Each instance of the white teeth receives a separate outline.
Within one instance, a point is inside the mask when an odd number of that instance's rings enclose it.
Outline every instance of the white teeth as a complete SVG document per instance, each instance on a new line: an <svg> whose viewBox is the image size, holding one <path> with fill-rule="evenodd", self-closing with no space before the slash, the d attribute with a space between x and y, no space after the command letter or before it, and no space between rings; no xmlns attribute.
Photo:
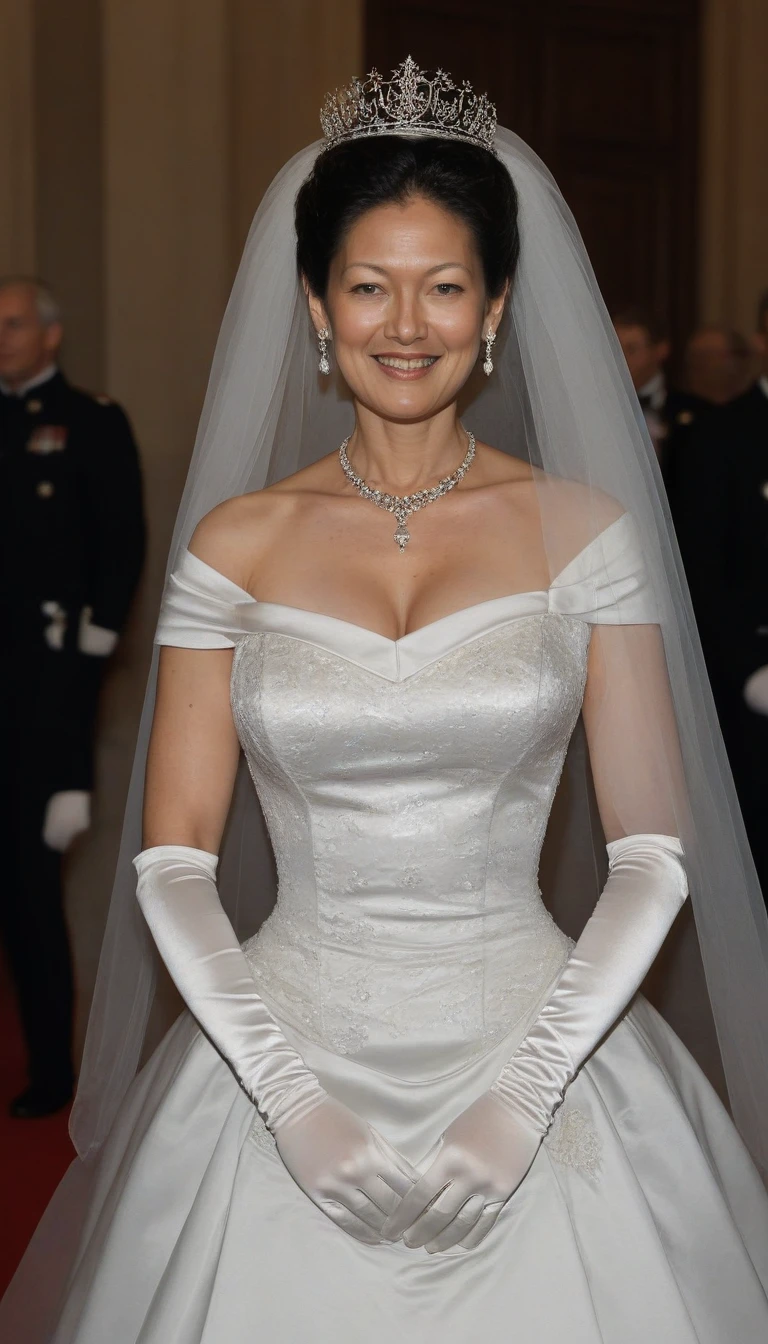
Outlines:
<svg viewBox="0 0 768 1344"><path fill-rule="evenodd" d="M380 364L397 369L408 371L418 368L424 368L429 367L436 361L437 357L426 357L418 359L403 359L395 357L389 357L377 356L376 359Z"/></svg>

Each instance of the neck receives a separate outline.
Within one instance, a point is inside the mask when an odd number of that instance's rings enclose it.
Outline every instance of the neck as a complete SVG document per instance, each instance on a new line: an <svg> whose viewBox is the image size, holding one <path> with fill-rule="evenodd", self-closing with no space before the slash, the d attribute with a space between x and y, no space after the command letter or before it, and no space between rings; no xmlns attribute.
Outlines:
<svg viewBox="0 0 768 1344"><path fill-rule="evenodd" d="M57 367L53 361L47 360L32 372L27 371L24 375L16 378L0 378L0 387L4 391L16 394L21 393L25 389L36 385L39 381L46 380L57 371Z"/></svg>
<svg viewBox="0 0 768 1344"><path fill-rule="evenodd" d="M432 485L455 470L463 460L468 446L467 433L461 428L454 403L426 421L403 423L386 421L359 404L356 408L356 425L348 446L348 455L354 470L369 486L402 496Z"/></svg>

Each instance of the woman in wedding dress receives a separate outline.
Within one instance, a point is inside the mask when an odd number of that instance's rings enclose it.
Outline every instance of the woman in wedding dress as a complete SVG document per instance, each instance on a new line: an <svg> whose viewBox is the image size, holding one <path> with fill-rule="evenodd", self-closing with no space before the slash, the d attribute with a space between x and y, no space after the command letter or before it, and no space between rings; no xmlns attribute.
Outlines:
<svg viewBox="0 0 768 1344"><path fill-rule="evenodd" d="M82 1344L240 1344L250 1342L491 1344L754 1344L768 1338L768 1198L734 1123L679 1039L637 992L691 888L734 1110L757 1156L764 1082L759 1004L765 992L765 921L729 796L650 449L574 226L544 168L515 138L496 130L488 101L407 63L385 84L376 76L328 103L324 139L286 167L260 208L221 336L158 626L159 667L146 770L141 853L133 827L144 767L140 751L74 1128L84 1151L52 1202L0 1313L8 1340ZM588 808L558 841L566 892L596 876L600 895L576 943L559 929L540 899L539 858L565 759L580 722L587 752L572 750L572 792L587 798L587 756L608 864L594 859ZM187 1008L130 1086L151 993L144 920ZM254 935L268 874L254 797L258 794L279 874L277 905Z"/></svg>

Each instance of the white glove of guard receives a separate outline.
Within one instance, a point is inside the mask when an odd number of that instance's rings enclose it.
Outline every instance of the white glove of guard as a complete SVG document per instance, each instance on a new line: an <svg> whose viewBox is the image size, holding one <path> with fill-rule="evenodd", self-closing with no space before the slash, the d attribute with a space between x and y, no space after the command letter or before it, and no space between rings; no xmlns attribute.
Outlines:
<svg viewBox="0 0 768 1344"><path fill-rule="evenodd" d="M768 666L764 666L753 672L746 682L743 689L744 698L749 708L758 713L768 714Z"/></svg>
<svg viewBox="0 0 768 1344"><path fill-rule="evenodd" d="M386 1217L396 1211L401 1195L411 1188L419 1174L367 1122L329 1095L287 1040L256 991L254 976L218 897L216 882L217 856L188 846L164 845L145 850L133 860L139 879L136 895L162 957L184 1001L258 1109L273 1134L284 1165L304 1193L344 1231L369 1244L378 1244Z"/></svg>
<svg viewBox="0 0 768 1344"><path fill-rule="evenodd" d="M79 652L95 657L106 658L113 652L118 640L118 632L92 623L92 608L87 606L82 609L78 629L78 638L77 643Z"/></svg>
<svg viewBox="0 0 768 1344"><path fill-rule="evenodd" d="M42 833L42 839L49 848L61 853L65 852L77 836L87 830L90 824L90 792L82 790L65 790L54 793L49 799L45 810Z"/></svg>
<svg viewBox="0 0 768 1344"><path fill-rule="evenodd" d="M428 1252L442 1251L459 1244L467 1249L475 1248L491 1230L504 1204L527 1174L568 1084L638 990L688 892L680 841L675 837L642 833L608 843L609 875L599 900L550 997L513 1056L491 1087L449 1125L436 1146L434 1160L382 1229L386 1239L402 1236L407 1246L425 1246Z"/></svg>

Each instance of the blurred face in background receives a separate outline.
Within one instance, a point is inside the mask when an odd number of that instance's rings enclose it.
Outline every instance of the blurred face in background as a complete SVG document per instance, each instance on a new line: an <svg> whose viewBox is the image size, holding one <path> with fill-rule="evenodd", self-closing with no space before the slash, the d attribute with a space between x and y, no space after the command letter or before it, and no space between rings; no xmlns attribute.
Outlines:
<svg viewBox="0 0 768 1344"><path fill-rule="evenodd" d="M708 327L695 331L687 343L685 355L685 378L688 391L715 404L724 404L742 393L752 379L752 362L747 342L736 332L732 332L724 328Z"/></svg>
<svg viewBox="0 0 768 1344"><path fill-rule="evenodd" d="M0 287L0 379L12 387L22 385L33 378L55 360L61 342L62 332L60 323L44 324L38 311L34 287L22 284L13 284Z"/></svg>
<svg viewBox="0 0 768 1344"><path fill-rule="evenodd" d="M639 325L626 325L616 322L616 331L636 390L641 389L659 372L670 351L669 344L666 340L654 341L648 329Z"/></svg>
<svg viewBox="0 0 768 1344"><path fill-rule="evenodd" d="M760 363L762 374L768 376L768 311L763 317L763 324L761 329L756 332L753 338L753 345Z"/></svg>

